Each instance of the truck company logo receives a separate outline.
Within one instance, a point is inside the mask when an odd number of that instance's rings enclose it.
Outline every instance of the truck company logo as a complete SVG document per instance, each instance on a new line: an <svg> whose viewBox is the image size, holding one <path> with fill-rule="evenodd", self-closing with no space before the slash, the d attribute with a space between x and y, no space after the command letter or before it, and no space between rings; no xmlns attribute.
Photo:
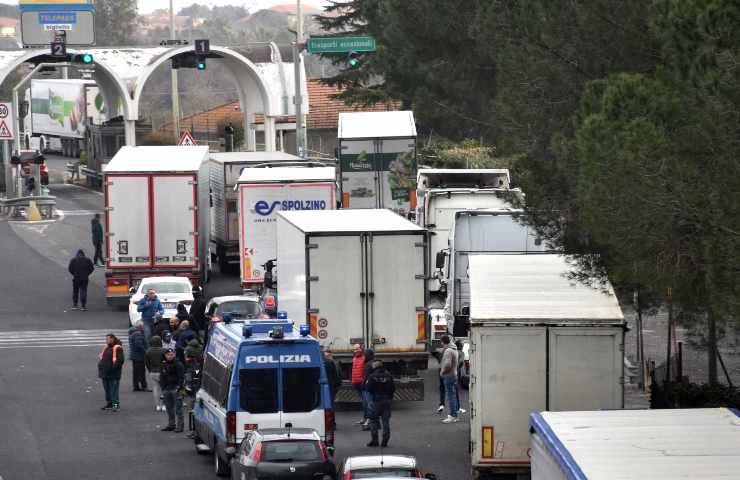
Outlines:
<svg viewBox="0 0 740 480"><path fill-rule="evenodd" d="M261 355L257 356L246 356L246 363L311 363L311 355L282 355L278 356L270 355Z"/></svg>
<svg viewBox="0 0 740 480"><path fill-rule="evenodd" d="M263 200L255 202L254 211L259 215L264 216L268 216L279 206L281 210L322 210L326 209L326 200L289 200L275 201L270 204Z"/></svg>

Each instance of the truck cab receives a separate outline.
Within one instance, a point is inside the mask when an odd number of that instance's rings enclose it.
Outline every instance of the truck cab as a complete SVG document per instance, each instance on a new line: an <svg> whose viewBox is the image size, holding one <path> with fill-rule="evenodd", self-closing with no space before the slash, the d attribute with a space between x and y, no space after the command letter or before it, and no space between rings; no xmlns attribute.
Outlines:
<svg viewBox="0 0 740 480"><path fill-rule="evenodd" d="M282 428L289 423L295 428L313 428L329 446L333 444L333 413L322 353L318 341L309 335L308 325L301 325L299 329L280 311L280 318L273 320L250 320L215 324L206 347L201 389L197 393L194 408L194 420L196 435L196 449L200 452L211 451L218 469L223 474L228 473L227 448L237 447L248 431L269 428Z"/></svg>

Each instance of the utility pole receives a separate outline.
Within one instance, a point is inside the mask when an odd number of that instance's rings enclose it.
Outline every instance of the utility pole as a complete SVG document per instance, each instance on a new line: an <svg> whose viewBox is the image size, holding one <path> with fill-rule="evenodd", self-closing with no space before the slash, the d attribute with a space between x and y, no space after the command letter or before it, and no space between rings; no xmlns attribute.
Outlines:
<svg viewBox="0 0 740 480"><path fill-rule="evenodd" d="M179 97L178 74L178 70L173 68L171 70L172 105L173 125L175 144L179 141L180 131L180 110ZM170 6L170 40L176 40L175 27L175 20L173 4L173 0L170 0L169 4Z"/></svg>
<svg viewBox="0 0 740 480"><path fill-rule="evenodd" d="M296 12L297 16L296 41L293 45L293 52L295 79L294 81L295 87L295 96L294 94L296 125L296 149L297 155L303 158L306 154L306 147L304 114L302 110L301 65L301 59L302 55L301 51L303 42L303 14L301 0L297 0L297 8Z"/></svg>

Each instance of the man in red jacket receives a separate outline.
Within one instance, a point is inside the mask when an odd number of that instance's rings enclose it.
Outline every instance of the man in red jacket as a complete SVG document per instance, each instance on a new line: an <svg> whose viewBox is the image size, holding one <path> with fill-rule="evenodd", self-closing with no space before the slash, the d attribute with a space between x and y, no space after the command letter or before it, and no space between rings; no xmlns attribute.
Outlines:
<svg viewBox="0 0 740 480"><path fill-rule="evenodd" d="M352 384L362 402L363 410L363 419L357 422L358 425L364 424L368 421L370 416L368 412L368 409L363 390L364 374L364 366L365 360L361 344L355 344L353 347L354 357L353 355L351 377Z"/></svg>

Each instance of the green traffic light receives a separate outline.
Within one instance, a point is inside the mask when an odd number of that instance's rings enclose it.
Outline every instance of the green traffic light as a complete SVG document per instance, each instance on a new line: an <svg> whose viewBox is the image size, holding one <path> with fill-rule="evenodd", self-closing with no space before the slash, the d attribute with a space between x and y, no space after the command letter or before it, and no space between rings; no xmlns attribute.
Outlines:
<svg viewBox="0 0 740 480"><path fill-rule="evenodd" d="M357 52L351 52L348 54L347 61L347 65L348 65L350 69L355 69L359 67L360 67L361 63L360 58L359 60Z"/></svg>
<svg viewBox="0 0 740 480"><path fill-rule="evenodd" d="M88 53L89 54L84 54L82 57L82 63L87 64L92 64L94 59L93 60L93 55Z"/></svg>
<svg viewBox="0 0 740 480"><path fill-rule="evenodd" d="M205 70L206 68L206 64L204 61L200 61L196 63L196 68L199 70Z"/></svg>

